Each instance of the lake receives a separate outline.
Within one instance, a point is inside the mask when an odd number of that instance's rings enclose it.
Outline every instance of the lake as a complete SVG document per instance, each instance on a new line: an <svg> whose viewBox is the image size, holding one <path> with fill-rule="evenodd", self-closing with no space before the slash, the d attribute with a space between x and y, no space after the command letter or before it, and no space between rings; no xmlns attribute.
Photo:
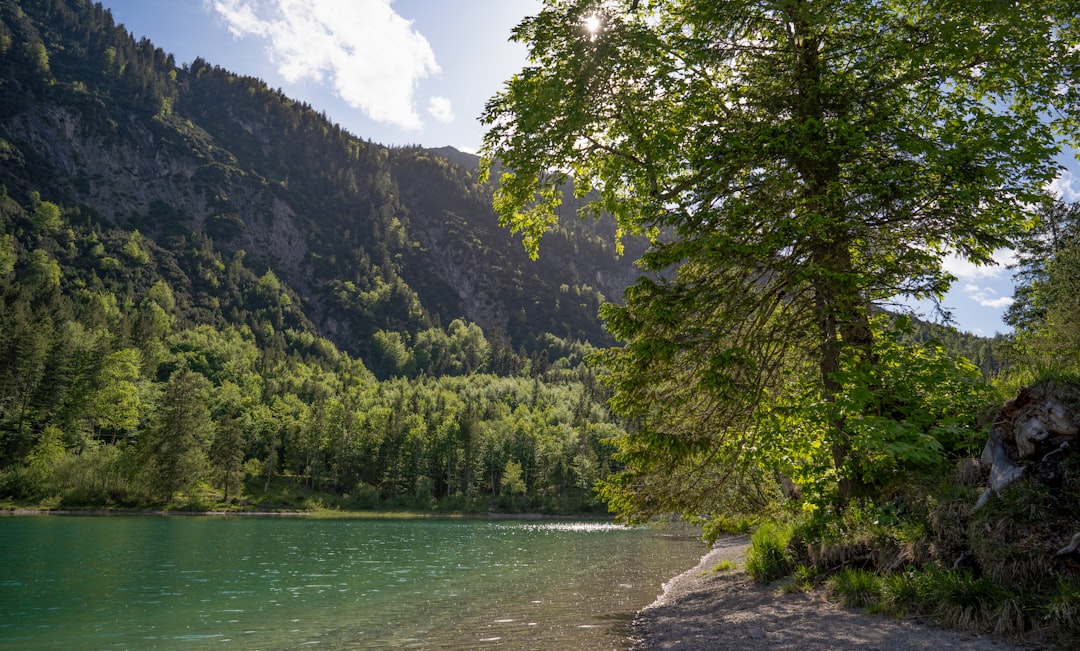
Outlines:
<svg viewBox="0 0 1080 651"><path fill-rule="evenodd" d="M629 646L628 627L634 613L658 597L666 580L694 566L707 549L691 531L625 527L603 522L461 519L394 519L285 517L125 516L25 516L0 518L0 649L477 649L624 649Z"/></svg>

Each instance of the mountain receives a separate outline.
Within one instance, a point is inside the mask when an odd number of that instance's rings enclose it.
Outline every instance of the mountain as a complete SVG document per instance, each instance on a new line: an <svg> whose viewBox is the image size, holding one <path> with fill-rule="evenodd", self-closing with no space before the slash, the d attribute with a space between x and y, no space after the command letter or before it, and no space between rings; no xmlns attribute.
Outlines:
<svg viewBox="0 0 1080 651"><path fill-rule="evenodd" d="M624 258L614 255L613 222L578 221L546 237L539 261L529 261L520 243L501 226L489 206L493 185L479 183L477 157L453 149L389 148L349 134L322 114L253 78L239 76L200 59L179 66L173 56L117 26L107 10L83 0L0 0L0 185L18 206L58 206L61 220L53 229L34 231L11 217L2 227L15 238L16 253L24 259L35 246L58 262L64 292L101 287L137 303L160 281L172 288L180 324L248 325L264 345L284 331L302 331L325 338L387 375L378 333L396 332L408 343L420 332L460 320L473 323L519 350L536 352L547 335L597 344L611 344L596 315L604 300L617 300L637 275L632 264L643 244L630 241Z"/></svg>
<svg viewBox="0 0 1080 651"><path fill-rule="evenodd" d="M612 343L596 316L600 302L621 298L646 244L627 238L625 257L616 256L613 220L565 220L542 240L540 260L533 262L491 211L492 183L480 183L477 157L453 149L389 148L358 137L257 79L239 76L201 59L182 65L146 39L136 41L105 9L86 0L0 0L0 498L51 506L204 506L211 500L269 509L327 503L358 508L587 510L601 508L591 488L621 467L613 445L625 424L607 408L608 389L582 361L592 347ZM912 335L942 339L941 331ZM569 187L563 205L574 208Z"/></svg>

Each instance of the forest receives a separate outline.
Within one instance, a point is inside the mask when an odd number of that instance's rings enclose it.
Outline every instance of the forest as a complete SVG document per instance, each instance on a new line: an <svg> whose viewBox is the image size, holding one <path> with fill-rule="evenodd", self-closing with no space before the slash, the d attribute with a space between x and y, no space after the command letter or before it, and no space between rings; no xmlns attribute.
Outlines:
<svg viewBox="0 0 1080 651"><path fill-rule="evenodd" d="M533 509L553 512L598 510L592 484L612 470L610 439L621 430L605 404L606 393L584 361L591 347L548 336L537 356L526 357L498 338L490 342L477 325L454 319L445 329L426 329L407 339L400 332L378 331L374 338L391 376L383 380L327 340L288 325L290 298L270 271L259 277L206 251L209 279L240 292L261 334L241 323L222 327L186 322L171 287L159 279L142 294L115 294L106 287L81 282L80 260L92 264L90 272L144 266L151 255L163 255L135 233L107 253L94 230L75 233L55 204L40 200L26 207L2 193L0 215L8 233L0 242L0 289L4 308L0 317L0 443L0 489L7 496L50 507L219 506L239 501L265 508Z"/></svg>
<svg viewBox="0 0 1080 651"><path fill-rule="evenodd" d="M611 344L595 313L608 294L615 299L633 276L632 258L615 256L613 221L570 224L548 241L557 254L533 264L490 210L491 185L479 182L478 158L457 152L383 147L351 135L318 113L251 78L236 75L200 59L181 65L146 39L136 40L99 5L81 0L4 1L0 3L0 494L15 503L44 508L406 509L604 512L592 485L616 468L611 441L624 427L606 406L607 391L584 361L596 346Z"/></svg>

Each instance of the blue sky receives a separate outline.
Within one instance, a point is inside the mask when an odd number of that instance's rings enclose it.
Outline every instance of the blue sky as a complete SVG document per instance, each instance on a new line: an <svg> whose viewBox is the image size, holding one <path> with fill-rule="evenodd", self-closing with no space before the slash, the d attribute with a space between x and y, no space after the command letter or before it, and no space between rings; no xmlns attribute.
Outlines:
<svg viewBox="0 0 1080 651"><path fill-rule="evenodd" d="M257 77L291 97L305 101L359 137L387 145L453 146L468 151L477 151L484 133L477 120L485 103L525 62L525 47L508 41L513 25L540 8L540 0L102 0L113 16L138 38L144 36L175 56L178 64L189 63L198 56L239 74ZM1001 319L1012 297L1009 251L998 256L1004 265L978 268L958 260L946 266L958 279L943 303L961 329L988 336L1008 330ZM1068 201L1080 200L1080 169L1072 156L1061 158L1071 169L1053 188Z"/></svg>
<svg viewBox="0 0 1080 651"><path fill-rule="evenodd" d="M231 0L102 0L117 21L138 37L146 36L159 47L174 54L178 64L189 63L198 56L240 74L254 76L325 113L355 135L387 145L453 146L473 152L479 148L483 132L477 121L485 103L525 62L525 47L509 41L511 29L524 17L538 11L539 0Z"/></svg>

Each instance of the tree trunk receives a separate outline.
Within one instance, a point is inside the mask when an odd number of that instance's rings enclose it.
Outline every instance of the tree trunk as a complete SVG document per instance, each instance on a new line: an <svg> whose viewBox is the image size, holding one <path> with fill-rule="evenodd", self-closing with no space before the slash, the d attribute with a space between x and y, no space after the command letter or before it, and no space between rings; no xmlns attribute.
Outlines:
<svg viewBox="0 0 1080 651"><path fill-rule="evenodd" d="M844 351L853 347L862 362L872 358L872 335L864 299L853 271L851 236L846 233L846 208L833 190L840 180L840 160L828 131L819 47L821 38L811 27L812 23L802 14L809 5L799 0L787 6L792 48L796 61L797 102L792 108L804 128L795 139L787 156L805 184L805 208L794 217L802 221L810 240L809 249L810 281L814 291L820 339L820 369L824 401L832 404L843 388L837 379ZM858 487L857 478L846 476L842 468L852 448L843 418L837 414L831 421L830 451L839 477L838 506L843 508Z"/></svg>
<svg viewBox="0 0 1080 651"><path fill-rule="evenodd" d="M824 400L833 404L843 388L837 378L841 367L844 350L853 350L861 363L873 363L873 341L867 309L861 296L851 281L851 255L846 245L835 242L821 248L815 261L820 268L815 286L821 344L820 369ZM830 447L833 463L839 478L837 507L844 507L860 486L859 478L847 476L842 468L852 448L843 416L837 415L832 418L830 425L832 432Z"/></svg>

